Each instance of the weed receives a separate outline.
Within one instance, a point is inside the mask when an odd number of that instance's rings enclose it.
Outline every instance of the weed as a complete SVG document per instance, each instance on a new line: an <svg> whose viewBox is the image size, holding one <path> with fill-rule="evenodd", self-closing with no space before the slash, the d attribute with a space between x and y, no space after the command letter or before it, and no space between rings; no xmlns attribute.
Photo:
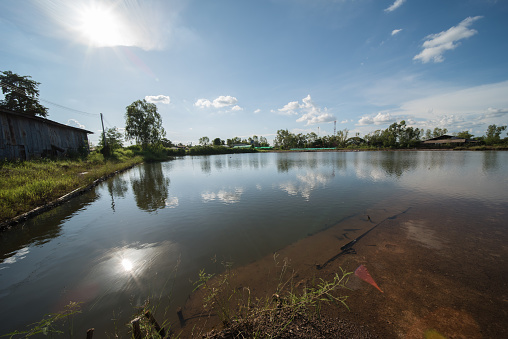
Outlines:
<svg viewBox="0 0 508 339"><path fill-rule="evenodd" d="M49 314L43 317L43 319L28 326L31 327L24 331L15 331L1 336L4 337L14 338L21 337L28 338L35 335L40 334L47 336L59 335L65 333L59 329L63 320L64 324L68 321L69 337L72 337L73 328L72 324L73 316L78 313L81 313L80 307L80 303L71 302L65 307L64 311L57 313Z"/></svg>
<svg viewBox="0 0 508 339"><path fill-rule="evenodd" d="M229 328L229 332L239 337L278 337L284 332L295 318L320 319L323 305L343 306L349 309L346 303L347 297L339 293L338 289L347 289L346 285L351 272L347 272L342 269L340 274L336 274L330 282L319 278L310 286L295 286L293 279L297 274L290 268L289 261L286 257L280 265L276 254L274 258L276 266L281 271L277 273L278 282L273 295L253 300L250 288L237 289L231 281L233 274L229 263L223 263L227 269L222 273L217 275L209 274L201 269L195 290L201 289L204 294L203 299L203 307L211 314L216 313L225 327Z"/></svg>

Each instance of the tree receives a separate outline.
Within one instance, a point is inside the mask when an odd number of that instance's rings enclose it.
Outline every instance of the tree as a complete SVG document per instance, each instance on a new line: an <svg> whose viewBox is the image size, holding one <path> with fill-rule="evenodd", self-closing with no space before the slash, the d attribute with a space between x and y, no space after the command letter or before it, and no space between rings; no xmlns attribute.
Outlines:
<svg viewBox="0 0 508 339"><path fill-rule="evenodd" d="M209 142L209 138L206 136L202 137L199 140L199 144L204 145L202 146L207 146Z"/></svg>
<svg viewBox="0 0 508 339"><path fill-rule="evenodd" d="M345 130L339 130L336 135L338 146L339 147L343 148L346 147L346 142L347 144L349 130L347 129L343 129Z"/></svg>
<svg viewBox="0 0 508 339"><path fill-rule="evenodd" d="M266 137L261 136L259 139L259 143L260 147L268 147L270 146L266 138Z"/></svg>
<svg viewBox="0 0 508 339"><path fill-rule="evenodd" d="M468 131L463 131L461 132L456 133L456 137L458 138L465 139L471 139L475 136L473 135Z"/></svg>
<svg viewBox="0 0 508 339"><path fill-rule="evenodd" d="M161 141L162 146L166 147L170 148L168 147L173 147L173 143L168 139L166 138L162 138Z"/></svg>
<svg viewBox="0 0 508 339"><path fill-rule="evenodd" d="M0 107L6 109L13 111L18 112L45 117L48 115L48 109L39 103L39 93L38 86L40 83L33 80L32 81L30 76L21 76L10 71L2 71L0 77L0 85L5 98L0 103Z"/></svg>
<svg viewBox="0 0 508 339"><path fill-rule="evenodd" d="M501 142L501 140L500 136L503 131L507 129L507 126L501 126L497 127L494 123L494 125L489 125L487 131L486 135L484 139L485 143L489 145L497 144Z"/></svg>
<svg viewBox="0 0 508 339"><path fill-rule="evenodd" d="M219 146L224 144L224 141L219 138L215 138L213 141L213 145L215 146Z"/></svg>
<svg viewBox="0 0 508 339"><path fill-rule="evenodd" d="M123 147L123 144L122 139L123 139L122 135L115 126L114 128L109 128L105 130L106 144L110 151ZM99 146L103 147L105 146L103 137L101 134L101 138L99 142Z"/></svg>
<svg viewBox="0 0 508 339"><path fill-rule="evenodd" d="M141 144L144 149L149 145L159 143L165 135L165 131L162 125L162 119L160 115L157 111L157 107L154 103L149 103L144 99L142 100L138 100L126 107L126 130L125 132L127 140L135 140L136 144Z"/></svg>

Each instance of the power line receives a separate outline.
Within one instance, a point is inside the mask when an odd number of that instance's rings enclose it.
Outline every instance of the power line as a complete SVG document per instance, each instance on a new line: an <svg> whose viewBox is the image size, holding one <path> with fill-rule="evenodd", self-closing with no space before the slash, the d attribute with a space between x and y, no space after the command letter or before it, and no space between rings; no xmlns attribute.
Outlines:
<svg viewBox="0 0 508 339"><path fill-rule="evenodd" d="M47 100L39 98L39 100L65 110L71 111L76 113L88 116L92 116L96 117L100 115L101 114L91 113L87 112L67 107ZM24 90L10 84L4 82L0 82L0 86L3 87L7 87L11 89L13 91L17 93L26 97L29 97L25 92Z"/></svg>

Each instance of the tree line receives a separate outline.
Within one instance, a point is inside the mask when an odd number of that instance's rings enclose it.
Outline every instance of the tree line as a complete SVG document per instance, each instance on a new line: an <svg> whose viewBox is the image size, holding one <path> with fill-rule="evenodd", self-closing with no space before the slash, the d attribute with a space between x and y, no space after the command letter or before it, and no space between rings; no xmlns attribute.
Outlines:
<svg viewBox="0 0 508 339"><path fill-rule="evenodd" d="M408 126L404 120L399 122L395 122L385 129L380 129L369 133L362 137L358 133L350 137L348 129L337 131L335 135L319 136L313 132L305 134L301 133L296 134L292 133L287 130L278 130L274 143L274 147L282 149L307 148L354 148L363 147L386 148L413 148L418 146L422 141L442 136L448 133L448 129L436 127L433 130L429 129L425 130ZM464 131L452 134L457 138L475 141L481 144L487 145L508 144L508 136L502 139L501 135L507 128L507 126L489 125L484 136L475 137L468 131Z"/></svg>
<svg viewBox="0 0 508 339"><path fill-rule="evenodd" d="M388 128L376 130L361 137L358 132L353 136L349 136L349 129L341 130L332 135L320 136L313 132L305 134L301 133L296 134L283 129L278 130L273 146L280 149L303 148L345 148L364 147L387 148L414 148L424 140L441 136L448 133L447 128L421 129L409 126L404 120L391 124ZM125 120L125 134L120 133L116 127L107 129L101 137L99 146L108 152L123 146L123 140L133 141L143 149L154 147L169 147L173 146L172 142L165 137L166 133L162 125L162 119L157 110L157 106L142 99L134 102L126 107ZM48 109L39 103L39 83L33 80L28 76L21 76L9 71L2 71L0 75L0 85L5 98L0 103L0 107L10 110L44 117L48 116ZM255 135L246 139L235 137L224 140L216 138L211 141L207 136L201 137L198 143L204 147L232 146L240 144L258 147L269 147L270 145L265 137ZM507 126L489 125L484 136L475 137L468 131L453 133L457 138L473 140L486 145L508 144L508 137L501 138L502 133L507 130Z"/></svg>

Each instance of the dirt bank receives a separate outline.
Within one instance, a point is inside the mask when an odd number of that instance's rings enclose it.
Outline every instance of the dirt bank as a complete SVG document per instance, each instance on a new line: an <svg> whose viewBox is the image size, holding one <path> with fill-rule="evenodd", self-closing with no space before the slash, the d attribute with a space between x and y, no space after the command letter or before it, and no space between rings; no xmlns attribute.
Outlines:
<svg viewBox="0 0 508 339"><path fill-rule="evenodd" d="M252 297L272 296L280 279L279 272L285 258L294 272L293 285L298 286L311 286L316 279L331 280L340 267L352 272L361 265L365 266L384 293L352 274L347 286L352 290L344 290L350 310L343 307L326 307L323 311L325 328L336 332L329 337L340 336L354 338L374 337L389 338L420 338L433 335L437 338L508 338L508 231L506 227L507 211L506 206L475 206L476 213L470 214L471 203L456 201L448 206L427 204L413 207L403 213L408 208L390 208L379 206L320 233L304 239L280 251L277 256L270 255L261 260L234 270L235 278L231 282L239 289L248 286ZM214 328L219 331L222 327L217 316L207 316L202 309L202 295L198 292L190 297L182 313L188 319L181 330L182 337L192 337ZM356 253L340 255L319 271L315 264L322 264L339 253L341 247L379 222L383 222L354 245ZM303 331L305 327L297 325L290 330ZM393 202L392 206L403 206L404 202Z"/></svg>

